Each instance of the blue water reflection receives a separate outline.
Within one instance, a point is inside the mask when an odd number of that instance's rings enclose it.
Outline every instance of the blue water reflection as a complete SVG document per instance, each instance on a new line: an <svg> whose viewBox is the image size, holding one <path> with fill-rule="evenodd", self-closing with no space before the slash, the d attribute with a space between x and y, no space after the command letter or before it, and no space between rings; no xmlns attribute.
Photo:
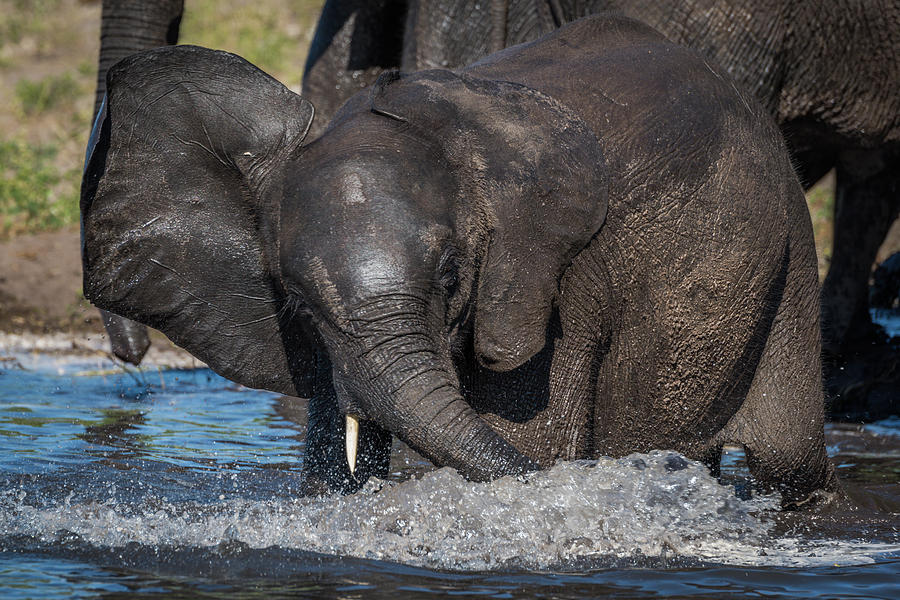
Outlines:
<svg viewBox="0 0 900 600"><path fill-rule="evenodd" d="M5 473L43 473L100 460L113 461L125 468L137 461L157 461L189 469L254 468L263 465L276 465L289 469L300 469L301 443L296 439L298 426L277 415L271 406L276 394L241 388L206 369L191 370L144 371L140 381L126 373L89 376L85 370L50 376L41 372L9 370L2 375L3 396L0 402L0 469Z"/></svg>

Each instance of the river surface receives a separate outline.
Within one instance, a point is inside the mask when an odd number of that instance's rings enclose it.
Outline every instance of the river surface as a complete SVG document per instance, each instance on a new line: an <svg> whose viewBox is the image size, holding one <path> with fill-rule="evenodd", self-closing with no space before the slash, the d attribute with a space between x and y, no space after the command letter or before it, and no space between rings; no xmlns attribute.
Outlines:
<svg viewBox="0 0 900 600"><path fill-rule="evenodd" d="M733 487L718 483L703 466L666 451L622 458L566 463L528 477L483 484L468 483L449 469L437 469L396 442L390 477L348 497L305 499L297 493L304 452L305 402L238 387L205 369L122 371L103 359L21 352L0 356L0 598L146 597L397 598L449 595L495 598L797 598L900 598L900 418L863 425L828 425L828 446L850 501L822 509L781 513L777 499L755 494L748 501L737 498Z"/></svg>

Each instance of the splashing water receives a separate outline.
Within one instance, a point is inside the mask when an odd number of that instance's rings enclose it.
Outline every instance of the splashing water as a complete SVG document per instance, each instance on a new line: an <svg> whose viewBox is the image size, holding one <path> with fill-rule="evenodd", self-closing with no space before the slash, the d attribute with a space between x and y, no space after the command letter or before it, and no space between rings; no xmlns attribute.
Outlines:
<svg viewBox="0 0 900 600"><path fill-rule="evenodd" d="M39 508L30 506L8 491L0 504L0 536L22 535L59 540L73 534L91 544L118 547L135 542L141 544L209 547L233 541L255 548L275 546L448 569L483 570L513 567L543 569L593 558L678 555L728 562L755 553L765 543L770 526L750 513L775 507L773 498L743 503L711 477L704 466L671 453L656 452L619 459L569 463L519 479L506 479L487 484L470 483L447 468L404 482L374 481L355 496L312 499L249 501L238 498L212 505L155 503L136 505L107 501Z"/></svg>
<svg viewBox="0 0 900 600"><path fill-rule="evenodd" d="M27 536L45 541L63 542L74 539L97 546L121 547L134 543L149 546L214 547L233 544L250 548L281 547L445 569L477 571L516 568L565 570L573 565L609 564L611 558L678 557L732 564L819 564L872 562L871 553L898 552L900 545L812 542L791 538L773 539L766 511L777 511L777 498L763 497L747 502L737 499L730 488L719 485L704 466L673 453L656 452L617 459L564 463L525 478L500 480L489 484L471 483L445 468L405 482L372 481L358 494L346 497L249 500L238 497L208 505L194 502L172 503L150 497L137 504L116 501L114 495L104 501L41 507L30 506L23 492L5 491L0 502L0 537Z"/></svg>

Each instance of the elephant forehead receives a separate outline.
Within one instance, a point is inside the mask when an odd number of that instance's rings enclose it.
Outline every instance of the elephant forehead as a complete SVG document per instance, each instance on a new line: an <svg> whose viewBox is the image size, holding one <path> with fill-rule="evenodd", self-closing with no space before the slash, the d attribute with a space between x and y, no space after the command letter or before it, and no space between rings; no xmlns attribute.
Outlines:
<svg viewBox="0 0 900 600"><path fill-rule="evenodd" d="M368 202L371 198L371 191L367 190L362 177L358 171L351 170L344 173L340 174L337 184L339 187L339 200L351 204L358 204Z"/></svg>
<svg viewBox="0 0 900 600"><path fill-rule="evenodd" d="M407 289L417 280L421 281L426 270L419 268L423 260L421 253L378 235L368 232L358 236L352 235L329 244L318 244L313 248L283 260L282 271L289 290L302 296L306 304L322 317L332 321L343 329L350 329L348 316L353 308L379 298L383 298Z"/></svg>
<svg viewBox="0 0 900 600"><path fill-rule="evenodd" d="M300 293L308 304L319 306L340 321L340 307L354 306L367 299L392 293L431 281L440 251L440 243L433 238L446 228L438 228L404 212L391 203L380 202L359 190L360 182L351 176L339 184L348 187L351 199L341 206L332 206L318 214L306 211L298 215L299 226L282 229L280 249L281 272L287 288ZM362 196L362 200L352 200L353 195Z"/></svg>
<svg viewBox="0 0 900 600"><path fill-rule="evenodd" d="M446 165L438 165L434 157L418 154L408 145L402 148L374 148L361 146L341 151L347 140L340 140L341 144L312 152L313 156L306 157L298 164L292 165L286 174L286 192L282 204L282 218L286 224L302 229L309 225L318 228L317 220L332 220L337 222L386 220L399 223L415 220L437 222L447 218L449 199L453 197L454 184Z"/></svg>
<svg viewBox="0 0 900 600"><path fill-rule="evenodd" d="M380 179L392 176L387 171L375 172L367 164L350 160L331 165L314 174L310 183L303 187L302 200L307 208L322 213L335 211L338 215L344 207L353 207L357 205L364 205L377 200L380 195L379 190L383 185Z"/></svg>
<svg viewBox="0 0 900 600"><path fill-rule="evenodd" d="M417 190L403 189L392 189L381 182L375 182L365 173L349 171L335 178L326 189L317 189L315 197L307 196L288 213L283 213L281 233L282 261L298 256L324 254L338 261L392 263L407 257L421 256L423 260L437 252L436 232L449 231L449 215L422 208L423 199L416 198ZM386 259L377 258L384 254L388 255Z"/></svg>

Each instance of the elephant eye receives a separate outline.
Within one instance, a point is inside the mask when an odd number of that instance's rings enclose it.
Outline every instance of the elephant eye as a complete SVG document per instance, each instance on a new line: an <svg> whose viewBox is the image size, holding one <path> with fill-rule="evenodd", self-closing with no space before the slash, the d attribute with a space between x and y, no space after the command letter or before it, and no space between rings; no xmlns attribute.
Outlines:
<svg viewBox="0 0 900 600"><path fill-rule="evenodd" d="M439 280L440 284L445 291L448 297L452 297L458 289L459 283L458 271L459 269L459 257L456 249L452 247L448 247L444 252L439 263Z"/></svg>
<svg viewBox="0 0 900 600"><path fill-rule="evenodd" d="M288 290L288 293L282 306L280 311L286 314L290 320L297 317L309 317L311 312L308 306L304 301L301 295L295 290Z"/></svg>
<svg viewBox="0 0 900 600"><path fill-rule="evenodd" d="M441 284L447 293L448 297L452 297L457 290L459 281L457 275L454 273L447 273L441 277Z"/></svg>

